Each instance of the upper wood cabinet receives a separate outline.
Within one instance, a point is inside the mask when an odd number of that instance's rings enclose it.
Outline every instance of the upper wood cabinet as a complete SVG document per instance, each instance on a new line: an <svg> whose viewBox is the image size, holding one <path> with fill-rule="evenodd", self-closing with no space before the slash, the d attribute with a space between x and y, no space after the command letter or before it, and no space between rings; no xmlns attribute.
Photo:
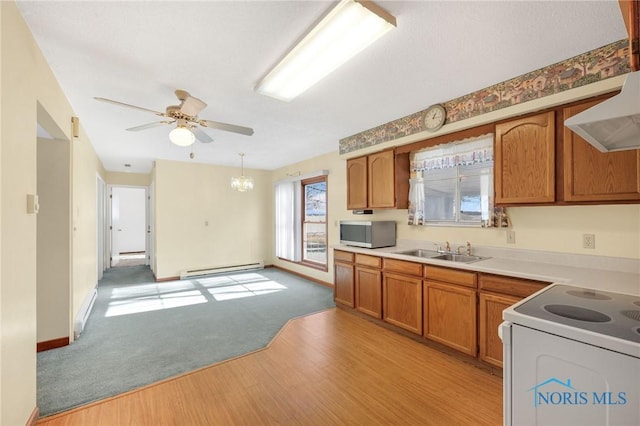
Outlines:
<svg viewBox="0 0 640 426"><path fill-rule="evenodd" d="M368 207L367 192L367 156L347 160L347 209L364 209Z"/></svg>
<svg viewBox="0 0 640 426"><path fill-rule="evenodd" d="M396 155L393 149L347 160L347 209L364 209L397 208L404 209L408 207L409 153Z"/></svg>
<svg viewBox="0 0 640 426"><path fill-rule="evenodd" d="M640 149L605 153L601 152L568 128L564 126L563 157L564 179L564 201L615 201L640 200ZM564 108L563 113L565 119L577 114L595 105L602 101L593 101Z"/></svg>
<svg viewBox="0 0 640 426"><path fill-rule="evenodd" d="M495 200L496 204L525 204L546 203L555 202L555 111L544 113L500 123L495 125L495 166L494 175L496 196Z"/></svg>
<svg viewBox="0 0 640 426"><path fill-rule="evenodd" d="M368 206L374 208L393 208L395 205L395 172L394 151L383 151L383 152L372 154L368 156Z"/></svg>

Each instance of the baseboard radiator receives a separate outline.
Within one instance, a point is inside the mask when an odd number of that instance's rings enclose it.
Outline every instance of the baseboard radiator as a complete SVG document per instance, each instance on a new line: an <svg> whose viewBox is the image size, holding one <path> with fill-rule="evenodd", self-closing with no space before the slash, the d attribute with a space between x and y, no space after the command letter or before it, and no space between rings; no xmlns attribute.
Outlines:
<svg viewBox="0 0 640 426"><path fill-rule="evenodd" d="M78 339L84 328L88 319L92 309L97 296L97 288L93 288L87 296L83 302L77 315L74 321L74 340Z"/></svg>
<svg viewBox="0 0 640 426"><path fill-rule="evenodd" d="M180 279L186 279L195 277L200 276L231 272L247 270L262 269L264 268L264 261L250 263L231 265L221 266L205 268L188 270L182 271L180 274Z"/></svg>

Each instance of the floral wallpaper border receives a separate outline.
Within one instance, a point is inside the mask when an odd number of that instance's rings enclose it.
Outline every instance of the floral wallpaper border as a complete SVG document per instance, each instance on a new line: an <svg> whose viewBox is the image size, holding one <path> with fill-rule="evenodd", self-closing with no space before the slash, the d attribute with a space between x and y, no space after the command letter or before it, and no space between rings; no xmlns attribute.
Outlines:
<svg viewBox="0 0 640 426"><path fill-rule="evenodd" d="M603 80L630 72L629 55L629 44L626 38L546 67L539 69L444 103L447 114L447 123L452 123L511 106L558 93L577 87ZM385 124L339 140L339 153L344 154L423 131L423 119L426 109Z"/></svg>

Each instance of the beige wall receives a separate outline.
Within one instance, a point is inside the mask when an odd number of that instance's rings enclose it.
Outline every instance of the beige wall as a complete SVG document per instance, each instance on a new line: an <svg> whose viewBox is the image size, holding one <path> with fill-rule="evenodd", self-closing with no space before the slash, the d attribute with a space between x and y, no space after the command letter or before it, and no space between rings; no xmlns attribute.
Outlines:
<svg viewBox="0 0 640 426"><path fill-rule="evenodd" d="M70 220L70 162L71 154L69 141L65 140L37 139L37 188L40 208L37 219L37 342L43 342L69 336L70 298Z"/></svg>
<svg viewBox="0 0 640 426"><path fill-rule="evenodd" d="M151 184L152 178L151 174L116 172L106 171L104 175L106 184L112 185L135 186L148 186Z"/></svg>
<svg viewBox="0 0 640 426"><path fill-rule="evenodd" d="M72 240L73 252L72 262L73 266L72 272L73 280L72 284L70 330L73 330L73 321L86 297L97 285L98 276L97 267L97 175L102 171L102 165L81 125L79 138L74 138L72 142L73 172L72 182L73 190L71 215L73 236Z"/></svg>
<svg viewBox="0 0 640 426"><path fill-rule="evenodd" d="M0 6L0 49L1 55L0 96L0 218L1 222L0 273L0 425L24 425L36 406L36 357L37 327L36 296L36 261L37 215L26 213L26 195L37 193L37 146L36 129L38 105L49 114L51 119L64 133L65 139L71 140L70 124L73 111L16 7L15 2L1 1ZM95 174L102 168L85 134L81 132L80 138L73 139L73 197L72 216L74 221L71 295L74 307L83 298L88 287L96 287L95 207ZM69 328L75 311L69 313Z"/></svg>
<svg viewBox="0 0 640 426"><path fill-rule="evenodd" d="M230 179L240 171L235 168L159 160L155 163L155 235L156 277L160 279L179 276L182 270L232 265L257 261L268 261L272 255L272 233L273 225L271 172L245 169L245 174L254 177L255 187L251 192L241 193L233 191L230 186Z"/></svg>

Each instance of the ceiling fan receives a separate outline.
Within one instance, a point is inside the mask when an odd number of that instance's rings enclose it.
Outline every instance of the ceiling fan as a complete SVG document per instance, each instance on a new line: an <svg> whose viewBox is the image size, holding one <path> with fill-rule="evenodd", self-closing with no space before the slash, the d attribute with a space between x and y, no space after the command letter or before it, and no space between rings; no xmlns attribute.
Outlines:
<svg viewBox="0 0 640 426"><path fill-rule="evenodd" d="M199 118L197 114L205 108L207 104L201 100L190 95L187 91L181 90L176 90L175 93L178 99L182 102L178 105L167 106L164 112L157 111L113 100L100 97L95 97L96 100L121 106L127 107L152 113L158 116L165 117L169 120L160 121L137 126L125 129L129 131L139 131L158 126L176 124L176 127L170 132L169 137L174 144L181 146L190 146L197 138L200 142L207 143L214 141L199 126L237 133L249 136L254 133L253 129L246 127Z"/></svg>

